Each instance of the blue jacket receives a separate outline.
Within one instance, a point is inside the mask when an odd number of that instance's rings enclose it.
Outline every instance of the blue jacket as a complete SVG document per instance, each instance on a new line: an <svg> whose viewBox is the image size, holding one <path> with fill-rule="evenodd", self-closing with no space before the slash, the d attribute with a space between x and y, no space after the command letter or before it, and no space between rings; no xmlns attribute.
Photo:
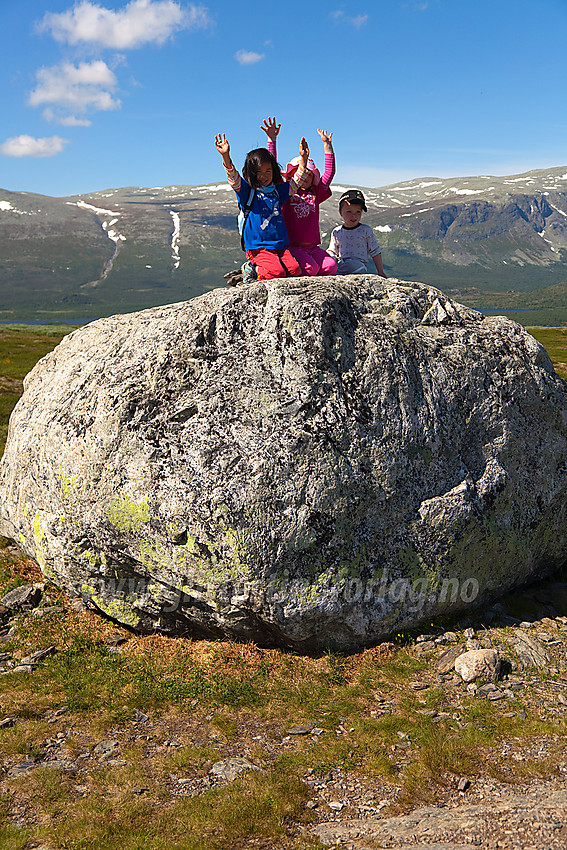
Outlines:
<svg viewBox="0 0 567 850"><path fill-rule="evenodd" d="M260 188L256 188L254 200L245 225L243 234L245 249L250 250L264 249L273 250L282 250L290 244L281 208L290 195L290 187L288 182L282 182L274 187L273 191L267 192ZM244 210L247 201L251 190L249 185L242 177L240 190L236 193L240 209Z"/></svg>

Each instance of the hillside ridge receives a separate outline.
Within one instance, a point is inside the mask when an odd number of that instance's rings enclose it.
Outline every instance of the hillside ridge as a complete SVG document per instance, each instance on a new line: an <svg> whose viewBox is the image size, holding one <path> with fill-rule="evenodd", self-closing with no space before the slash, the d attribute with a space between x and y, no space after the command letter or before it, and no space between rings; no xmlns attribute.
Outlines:
<svg viewBox="0 0 567 850"><path fill-rule="evenodd" d="M25 192L0 190L0 321L85 319L183 300L224 284L223 274L243 262L236 227L236 205L229 185L219 182L210 184L112 188L60 198ZM515 175L450 178L422 177L379 188L362 187L369 208L363 220L374 229L381 244L387 275L422 282L449 291L474 288L484 293L530 293L567 282L567 165ZM336 203L345 186L335 182L332 197L321 206L322 245L326 247L332 227L340 222ZM480 301L492 300L483 293Z"/></svg>

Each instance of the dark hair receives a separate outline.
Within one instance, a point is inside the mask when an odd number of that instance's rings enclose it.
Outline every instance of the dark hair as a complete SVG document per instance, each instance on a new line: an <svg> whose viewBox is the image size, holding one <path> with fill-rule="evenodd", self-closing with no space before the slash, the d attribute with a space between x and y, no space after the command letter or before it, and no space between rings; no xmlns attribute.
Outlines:
<svg viewBox="0 0 567 850"><path fill-rule="evenodd" d="M274 156L266 148L258 148L249 152L246 157L242 173L244 178L251 188L261 188L257 178L258 168L262 165L268 163L272 166L273 176L273 183L276 184L283 182L280 168Z"/></svg>

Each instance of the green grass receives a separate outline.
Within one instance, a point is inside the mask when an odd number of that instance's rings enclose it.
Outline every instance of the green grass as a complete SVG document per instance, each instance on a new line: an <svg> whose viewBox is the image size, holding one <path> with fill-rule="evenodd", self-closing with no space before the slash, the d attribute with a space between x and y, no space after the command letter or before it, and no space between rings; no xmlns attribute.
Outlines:
<svg viewBox="0 0 567 850"><path fill-rule="evenodd" d="M0 455L3 451L7 434L9 417L23 390L22 382L24 377L33 367L39 359L52 350L65 335L73 330L73 327L57 325L51 326L0 325Z"/></svg>

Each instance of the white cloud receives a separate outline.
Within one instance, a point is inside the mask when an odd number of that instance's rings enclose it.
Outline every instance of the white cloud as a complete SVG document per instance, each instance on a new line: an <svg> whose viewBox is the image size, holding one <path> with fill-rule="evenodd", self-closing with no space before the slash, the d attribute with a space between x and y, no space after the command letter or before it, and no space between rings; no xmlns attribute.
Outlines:
<svg viewBox="0 0 567 850"><path fill-rule="evenodd" d="M366 24L369 18L368 14L363 14L353 17L346 15L344 11L340 9L330 12L330 16L337 22L345 23L350 25L357 29L359 29Z"/></svg>
<svg viewBox="0 0 567 850"><path fill-rule="evenodd" d="M48 122L57 123L64 126L77 126L88 127L92 125L92 121L86 118L79 118L74 115L66 115L58 114L50 108L46 108L43 113L43 116Z"/></svg>
<svg viewBox="0 0 567 850"><path fill-rule="evenodd" d="M57 41L70 44L87 43L113 49L134 49L151 42L163 44L175 31L208 27L211 23L207 8L191 4L185 7L173 0L132 0L122 9L115 11L104 7L88 0L83 0L70 9L61 13L47 13L38 25L38 30L50 32Z"/></svg>
<svg viewBox="0 0 567 850"><path fill-rule="evenodd" d="M0 147L0 152L2 155L15 157L50 157L55 155L61 153L68 141L58 136L47 137L43 138L36 138L26 135L20 135L6 140Z"/></svg>
<svg viewBox="0 0 567 850"><path fill-rule="evenodd" d="M260 54L252 51L240 50L235 54L236 60L242 65L248 65L257 63L265 58L265 54Z"/></svg>
<svg viewBox="0 0 567 850"><path fill-rule="evenodd" d="M47 105L43 115L47 120L56 121L62 124L88 126L88 120L76 117L90 111L106 111L119 108L121 104L120 100L114 98L113 91L118 83L114 74L104 61L98 60L91 62L83 62L76 66L68 62L55 66L41 68L36 74L38 85L29 95L28 101L31 106Z"/></svg>
<svg viewBox="0 0 567 850"><path fill-rule="evenodd" d="M351 25L358 29L367 23L368 19L368 14L360 15L353 18L349 18L348 21Z"/></svg>

